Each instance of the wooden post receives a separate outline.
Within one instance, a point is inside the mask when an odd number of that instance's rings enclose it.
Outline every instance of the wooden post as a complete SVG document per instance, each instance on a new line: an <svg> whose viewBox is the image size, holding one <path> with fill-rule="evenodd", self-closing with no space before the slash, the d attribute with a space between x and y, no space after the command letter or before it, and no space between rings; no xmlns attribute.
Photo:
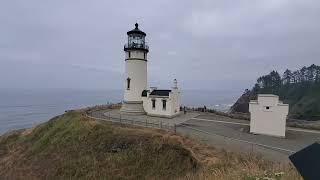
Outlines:
<svg viewBox="0 0 320 180"><path fill-rule="evenodd" d="M253 144L251 144L251 152L253 155Z"/></svg>

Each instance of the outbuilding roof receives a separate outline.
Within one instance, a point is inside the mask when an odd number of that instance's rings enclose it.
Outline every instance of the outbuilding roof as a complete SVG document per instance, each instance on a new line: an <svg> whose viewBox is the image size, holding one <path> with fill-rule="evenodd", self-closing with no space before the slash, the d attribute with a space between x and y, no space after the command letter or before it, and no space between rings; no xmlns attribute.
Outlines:
<svg viewBox="0 0 320 180"><path fill-rule="evenodd" d="M143 97L147 97L147 92L149 92L149 90L143 90L142 93L141 97L142 96Z"/></svg>
<svg viewBox="0 0 320 180"><path fill-rule="evenodd" d="M160 90L156 89L158 90L153 90L150 94L150 95L161 96L169 96L169 92L170 94L171 90Z"/></svg>

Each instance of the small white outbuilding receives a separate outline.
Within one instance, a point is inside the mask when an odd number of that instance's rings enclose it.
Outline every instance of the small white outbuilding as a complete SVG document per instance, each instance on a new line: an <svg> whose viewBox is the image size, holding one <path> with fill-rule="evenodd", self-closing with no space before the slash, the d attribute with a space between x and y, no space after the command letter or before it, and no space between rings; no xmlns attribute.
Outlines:
<svg viewBox="0 0 320 180"><path fill-rule="evenodd" d="M281 137L285 137L286 123L286 118L288 114L289 108L289 104L284 104L280 101L278 96L271 94L259 94L257 100L253 100L249 102L250 122L250 133L257 134L261 134L274 136Z"/></svg>
<svg viewBox="0 0 320 180"><path fill-rule="evenodd" d="M180 92L177 85L177 81L178 80L174 79L174 86L169 90L162 90L154 88L150 90L144 90L142 93L143 107L147 115L152 116L164 117L168 118L172 118L180 114Z"/></svg>

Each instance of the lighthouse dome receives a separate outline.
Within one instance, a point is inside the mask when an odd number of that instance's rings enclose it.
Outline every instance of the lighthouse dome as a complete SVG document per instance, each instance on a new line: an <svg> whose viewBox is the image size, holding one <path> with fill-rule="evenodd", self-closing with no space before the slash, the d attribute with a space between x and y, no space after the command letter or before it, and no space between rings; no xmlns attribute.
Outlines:
<svg viewBox="0 0 320 180"><path fill-rule="evenodd" d="M128 38L128 42L125 44L124 49L125 51L138 50L142 50L146 52L150 51L149 50L149 48L145 40L146 34L146 33L142 31L137 27L139 26L137 22L135 25L135 28L132 30L127 32Z"/></svg>
<svg viewBox="0 0 320 180"><path fill-rule="evenodd" d="M127 35L138 34L145 36L146 36L146 33L140 30L138 27L139 26L138 23L135 23L135 28L132 30L127 32Z"/></svg>

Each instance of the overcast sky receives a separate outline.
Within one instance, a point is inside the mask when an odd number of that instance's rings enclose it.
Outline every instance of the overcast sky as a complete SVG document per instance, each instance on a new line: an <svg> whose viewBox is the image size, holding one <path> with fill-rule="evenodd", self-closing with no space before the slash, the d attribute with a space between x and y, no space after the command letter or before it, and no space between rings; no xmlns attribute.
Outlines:
<svg viewBox="0 0 320 180"><path fill-rule="evenodd" d="M0 5L0 88L33 88L122 89L122 75L124 71L124 57L123 46L126 42L126 32L134 28L134 24L137 20L140 29L147 33L147 40L150 47L148 66L149 82L150 86L167 87L171 86L172 80L177 77L181 89L212 89L225 90L233 88L241 91L252 86L258 76L265 74L272 70L277 70L282 73L286 68L295 69L315 63L320 66L320 0L211 0L179 1L167 0L155 1L147 0L143 1L75 0L1 0Z"/></svg>

